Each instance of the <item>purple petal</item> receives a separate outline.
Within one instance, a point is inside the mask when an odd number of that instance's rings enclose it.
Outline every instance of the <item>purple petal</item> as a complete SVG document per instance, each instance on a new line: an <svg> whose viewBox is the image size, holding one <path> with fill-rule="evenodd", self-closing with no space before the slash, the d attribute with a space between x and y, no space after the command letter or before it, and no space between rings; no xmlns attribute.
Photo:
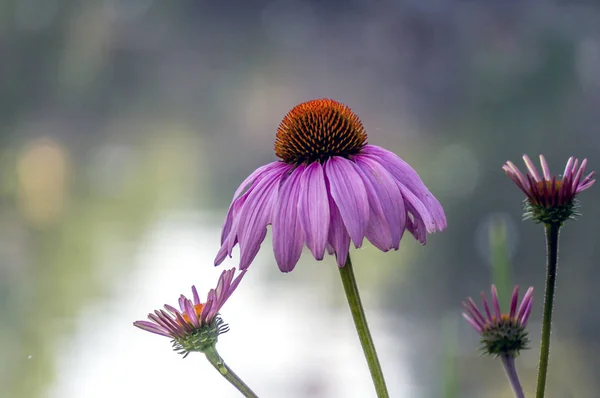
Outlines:
<svg viewBox="0 0 600 398"><path fill-rule="evenodd" d="M201 323L210 323L228 299L238 286L246 272L247 271L242 271L234 281L233 279L235 272L235 268L224 271L223 272L220 277L216 289L211 289L208 294L206 303L200 315L200 319Z"/></svg>
<svg viewBox="0 0 600 398"><path fill-rule="evenodd" d="M197 290L195 286L192 286L192 290L193 296L194 304L201 304L201 303Z"/></svg>
<svg viewBox="0 0 600 398"><path fill-rule="evenodd" d="M185 303L186 313L190 321L190 323L196 327L200 326L198 321L199 321L196 313L194 305L190 300L186 300Z"/></svg>
<svg viewBox="0 0 600 398"><path fill-rule="evenodd" d="M447 220L443 209L438 200L432 195L416 172L410 165L395 154L382 148L371 145L366 145L362 150L361 155L365 155L370 157L386 169L396 180L404 185L409 190L427 207L429 212L433 217L436 229L440 231L444 230L447 226Z"/></svg>
<svg viewBox="0 0 600 398"><path fill-rule="evenodd" d="M307 246L317 260L322 260L324 256L329 229L330 211L327 191L325 181L324 170L320 163L316 162L309 165L303 172L300 179L301 192L299 194L298 213Z"/></svg>
<svg viewBox="0 0 600 398"><path fill-rule="evenodd" d="M344 225L340 212L332 197L329 197L331 219L328 240L328 244L332 249L336 256L338 266L341 267L345 265L349 253L350 241L350 237L346 228Z"/></svg>
<svg viewBox="0 0 600 398"><path fill-rule="evenodd" d="M547 162L542 154L539 156L544 178L546 181L550 181L552 178Z"/></svg>
<svg viewBox="0 0 600 398"><path fill-rule="evenodd" d="M482 301L487 317L487 319L491 322L493 318L491 312L486 298L484 293L482 291L481 293Z"/></svg>
<svg viewBox="0 0 600 398"><path fill-rule="evenodd" d="M398 249L402 235L406 225L406 210L404 206L404 200L399 188L395 180L385 168L371 158L362 156L356 156L355 161L357 165L357 169L361 172L369 200L371 212L367 229L367 238L377 247L381 250L386 251L392 249ZM376 239L377 243L372 240Z"/></svg>
<svg viewBox="0 0 600 398"><path fill-rule="evenodd" d="M282 272L289 272L293 270L299 259L302 251L303 241L303 235L302 228L298 215L298 206L301 186L300 182L300 178L304 170L304 166L298 166L292 173L283 183L279 190L277 202L274 208L272 224L273 244L275 258L279 267Z"/></svg>
<svg viewBox="0 0 600 398"><path fill-rule="evenodd" d="M580 167L574 177L571 188L572 191L575 192L579 184L585 170L587 163L587 159L584 159L582 162Z"/></svg>
<svg viewBox="0 0 600 398"><path fill-rule="evenodd" d="M517 319L522 319L523 316L528 306L530 301L532 301L533 293L533 287L530 287L526 292L521 302L517 315Z"/></svg>
<svg viewBox="0 0 600 398"><path fill-rule="evenodd" d="M529 185L525 177L515 165L511 161L507 161L503 168L505 172L516 184L519 188L527 194Z"/></svg>
<svg viewBox="0 0 600 398"><path fill-rule="evenodd" d="M166 309L174 315L180 311L176 309L176 308L170 305L166 304L165 304L164 308Z"/></svg>
<svg viewBox="0 0 600 398"><path fill-rule="evenodd" d="M541 182L542 180L534 164L531 160L527 155L523 155L523 159L531 175L537 183Z"/></svg>
<svg viewBox="0 0 600 398"><path fill-rule="evenodd" d="M421 200L412 192L405 186L401 183L397 181L398 187L399 187L405 202L405 204L409 210L411 214L418 217L424 224L427 232L432 232L436 231L437 226L433 215Z"/></svg>
<svg viewBox="0 0 600 398"><path fill-rule="evenodd" d="M468 297L468 306L464 305L467 310L471 309L471 314L475 320L477 320L483 326L486 322L485 318L484 317L479 310L476 304L472 299L471 297Z"/></svg>
<svg viewBox="0 0 600 398"><path fill-rule="evenodd" d="M345 226L356 248L361 246L365 235L365 231L369 221L369 213L370 209L366 191L359 174L356 170L353 162L347 159L340 157L333 157L326 162L325 169L329 184L331 195L337 206Z"/></svg>
<svg viewBox="0 0 600 398"><path fill-rule="evenodd" d="M516 311L518 302L518 286L515 286L515 287L512 294L511 299L510 307L509 318L513 319L515 316Z"/></svg>
<svg viewBox="0 0 600 398"><path fill-rule="evenodd" d="M133 325L143 330L160 335L167 337L173 337L169 334L167 330L160 326L155 324L156 323L145 321L135 321L137 322L133 322Z"/></svg>
<svg viewBox="0 0 600 398"><path fill-rule="evenodd" d="M566 165L563 175L563 179L568 178L570 175L571 174L574 160L574 157L570 157Z"/></svg>
<svg viewBox="0 0 600 398"><path fill-rule="evenodd" d="M532 311L533 300L530 300L527 305L523 313L523 315L521 319L521 325L524 327L526 327L529 318Z"/></svg>
<svg viewBox="0 0 600 398"><path fill-rule="evenodd" d="M497 318L497 320L500 320L502 316L501 309L500 309L498 297L497 292L495 285L492 285L491 288L492 304L495 310Z"/></svg>
<svg viewBox="0 0 600 398"><path fill-rule="evenodd" d="M481 333L483 329L482 328L481 326L465 313L462 314L462 315L467 322L478 332Z"/></svg>
<svg viewBox="0 0 600 398"><path fill-rule="evenodd" d="M284 163L280 163L280 167L274 169L266 173L256 187L249 195L240 212L240 216L238 230L238 235L240 250L240 269L246 269L250 264L258 252L267 232L266 227L271 221L272 208L277 196L277 191L281 177L290 170L290 165Z"/></svg>
<svg viewBox="0 0 600 398"><path fill-rule="evenodd" d="M414 209L411 204L405 201L406 211L412 215L410 216L406 215L406 228L413 236L416 239L422 244L426 244L427 236L427 231L425 225L423 221L417 213L416 215Z"/></svg>

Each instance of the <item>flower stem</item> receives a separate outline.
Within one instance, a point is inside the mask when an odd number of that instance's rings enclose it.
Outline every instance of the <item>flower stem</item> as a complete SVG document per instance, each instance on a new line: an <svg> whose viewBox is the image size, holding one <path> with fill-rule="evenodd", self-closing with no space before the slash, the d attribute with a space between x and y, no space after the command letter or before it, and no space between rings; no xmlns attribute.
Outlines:
<svg viewBox="0 0 600 398"><path fill-rule="evenodd" d="M220 356L217 351L215 346L204 351L204 352L208 360L220 373L223 377L233 385L236 389L242 393L244 397L259 398L227 365Z"/></svg>
<svg viewBox="0 0 600 398"><path fill-rule="evenodd" d="M349 254L348 256L345 265L339 269L347 300L349 304L359 339L363 349L377 394L378 398L388 398L389 396L382 370L368 325L363 307L361 301Z"/></svg>
<svg viewBox="0 0 600 398"><path fill-rule="evenodd" d="M515 398L526 398L519 380L515 364L515 357L512 355L507 355L505 354L501 356L502 361L506 374L515 396Z"/></svg>
<svg viewBox="0 0 600 398"><path fill-rule="evenodd" d="M542 334L538 374L536 398L543 398L545 394L545 390L549 358L552 315L558 260L558 248L560 224L556 223L545 223L547 256L546 282L545 299L543 313Z"/></svg>

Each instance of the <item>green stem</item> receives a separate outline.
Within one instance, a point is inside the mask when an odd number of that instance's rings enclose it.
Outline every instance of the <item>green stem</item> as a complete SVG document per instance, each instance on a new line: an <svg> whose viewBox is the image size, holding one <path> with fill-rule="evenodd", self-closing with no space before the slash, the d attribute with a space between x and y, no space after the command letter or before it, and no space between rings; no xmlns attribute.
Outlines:
<svg viewBox="0 0 600 398"><path fill-rule="evenodd" d="M353 318L360 342L362 346L376 391L379 398L388 398L389 396L382 370L368 325L363 307L361 301L349 254L344 267L339 268L340 273L346 296Z"/></svg>
<svg viewBox="0 0 600 398"><path fill-rule="evenodd" d="M204 351L204 352L208 360L220 373L223 377L233 385L236 389L242 393L244 397L255 398L259 398L227 365L220 356L217 351L215 346Z"/></svg>
<svg viewBox="0 0 600 398"><path fill-rule="evenodd" d="M518 375L515 364L515 358L512 354L508 355L504 354L501 357L504 368L508 379L514 394L516 398L525 398L523 390L519 380Z"/></svg>
<svg viewBox="0 0 600 398"><path fill-rule="evenodd" d="M552 315L558 262L558 248L560 224L552 223L545 225L547 256L546 283L545 297L543 313L542 334L538 374L536 398L543 398L545 395L545 390L549 358Z"/></svg>

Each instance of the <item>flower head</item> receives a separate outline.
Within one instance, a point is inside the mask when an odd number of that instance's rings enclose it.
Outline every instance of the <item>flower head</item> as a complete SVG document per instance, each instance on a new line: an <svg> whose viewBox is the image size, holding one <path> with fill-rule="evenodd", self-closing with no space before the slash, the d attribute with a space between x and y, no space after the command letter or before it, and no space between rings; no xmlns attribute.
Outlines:
<svg viewBox="0 0 600 398"><path fill-rule="evenodd" d="M216 266L225 260L239 242L240 249L240 269L246 269L255 257L266 234L266 227L271 224L275 258L282 272L293 271L305 243L316 260L323 260L325 250L336 255L339 267L345 264L351 240L357 248L361 246L365 237L382 252L397 248L406 229L422 244L426 244L426 234L446 229L446 218L442 207L412 168L396 155L382 148L368 144L365 130L357 115L346 106L330 99L318 99L297 105L285 116L278 129L275 144L275 153L281 160L270 163L259 168L243 181L235 193L223 226L220 249L215 260Z"/></svg>
<svg viewBox="0 0 600 398"><path fill-rule="evenodd" d="M473 300L469 297L467 301L462 303L467 312L462 315L481 336L482 350L488 354L497 356L501 355L516 356L521 349L526 349L529 342L525 328L532 310L533 298L533 287L528 288L517 310L518 300L518 286L513 289L509 313L501 313L496 287L492 284L491 291L493 313L490 309L484 293L481 294L485 314L481 313Z"/></svg>
<svg viewBox="0 0 600 398"><path fill-rule="evenodd" d="M222 272L216 288L210 290L204 303L201 302L196 288L192 285L193 301L181 294L179 301L179 309L169 305L164 306L165 310L157 310L147 316L151 321L137 321L132 324L139 328L160 335L171 338L175 350L187 356L189 352L196 351L204 352L208 348L216 344L218 335L227 332L229 328L218 315L220 309L238 286L245 272L242 272L234 281L235 268Z"/></svg>
<svg viewBox="0 0 600 398"><path fill-rule="evenodd" d="M523 158L529 172L524 176L512 162L508 161L502 168L505 172L526 195L526 216L540 222L561 224L568 219L576 215L576 195L592 186L595 182L594 176L595 172L590 173L584 177L587 160L586 158L579 165L579 160L570 156L561 180L551 175L548 165L543 155L539 155L542 168L541 176L535 166L528 156L524 154Z"/></svg>

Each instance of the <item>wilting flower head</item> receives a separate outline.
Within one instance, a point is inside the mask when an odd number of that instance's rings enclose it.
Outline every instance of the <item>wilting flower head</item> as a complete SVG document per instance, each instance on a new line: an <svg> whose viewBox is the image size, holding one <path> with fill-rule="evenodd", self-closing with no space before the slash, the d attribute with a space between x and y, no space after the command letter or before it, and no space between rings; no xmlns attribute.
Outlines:
<svg viewBox="0 0 600 398"><path fill-rule="evenodd" d="M562 179L558 180L556 176L552 176L544 156L540 154L540 159L543 175L539 174L535 166L528 156L524 154L523 158L529 172L524 176L515 165L509 161L502 167L505 172L526 195L526 217L545 223L556 223L560 224L577 214L575 211L577 206L576 195L592 186L595 181L593 171L583 178L588 159L584 159L579 165L579 160L572 157L568 160Z"/></svg>
<svg viewBox="0 0 600 398"><path fill-rule="evenodd" d="M210 290L205 303L201 302L196 288L192 285L193 301L181 295L179 299L179 309L168 305L164 306L165 310L157 310L147 316L151 321L137 321L132 324L137 327L150 332L171 338L175 350L186 356L193 351L203 352L216 344L218 335L227 332L229 328L218 315L220 309L238 286L245 272L242 272L234 281L235 268L222 272L216 288Z"/></svg>
<svg viewBox="0 0 600 398"><path fill-rule="evenodd" d="M288 272L294 269L305 243L317 260L322 260L326 249L331 254L336 254L338 266L343 266L346 261L351 240L357 248L361 246L365 237L382 252L398 248L405 229L425 245L427 232L446 229L446 219L443 209L412 168L395 154L379 147L367 144L367 135L359 118L347 106L329 99L318 99L297 105L285 116L278 129L275 144L275 153L281 159L261 167L246 178L235 193L222 230L221 247L215 259L216 266L221 263L238 243L240 247L240 269L246 269L255 257L266 234L266 227L271 223L275 258L282 272Z"/></svg>
<svg viewBox="0 0 600 398"><path fill-rule="evenodd" d="M462 303L466 311L463 316L481 336L482 350L486 353L497 356L502 355L516 356L521 349L526 349L529 342L525 328L532 310L533 300L533 287L528 288L517 310L518 300L518 287L514 288L510 304L510 309L508 314L501 312L496 287L492 284L491 289L493 312L489 308L484 292L481 293L485 314L481 313L473 300L469 297L467 301Z"/></svg>

